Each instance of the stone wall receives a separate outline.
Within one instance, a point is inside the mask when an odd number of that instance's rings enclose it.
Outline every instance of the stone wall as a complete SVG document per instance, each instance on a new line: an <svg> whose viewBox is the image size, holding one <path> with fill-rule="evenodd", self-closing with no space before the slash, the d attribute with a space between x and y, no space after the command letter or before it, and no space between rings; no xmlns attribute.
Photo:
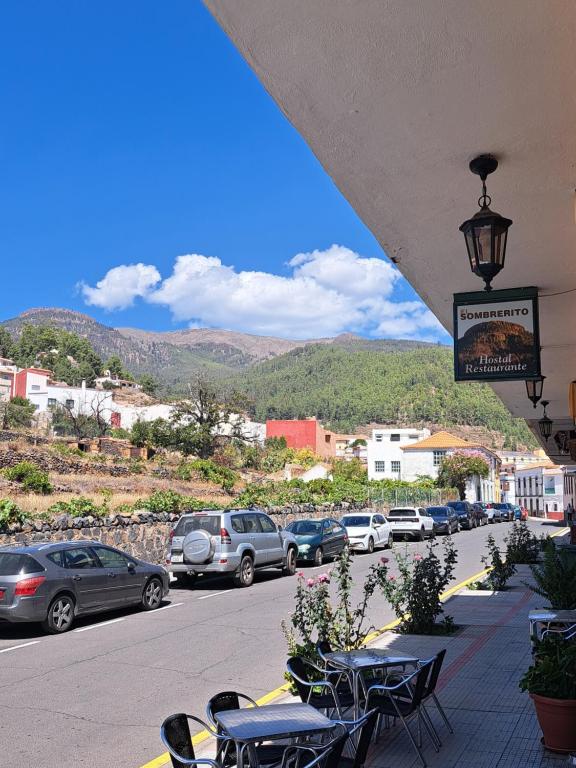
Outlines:
<svg viewBox="0 0 576 768"><path fill-rule="evenodd" d="M81 462L60 457L56 455L38 452L19 451L7 449L0 449L0 468L10 468L23 461L28 461L33 463L41 469L47 472L52 472L60 474L103 474L113 476L127 476L131 473L127 467L119 465L110 465L89 461Z"/></svg>
<svg viewBox="0 0 576 768"><path fill-rule="evenodd" d="M119 548L137 557L156 563L164 563L168 547L170 530L180 515L164 513L155 514L142 510L129 515L113 515L101 518L91 516L74 518L68 515L61 515L50 521L28 521L21 525L11 525L6 532L0 533L0 546L14 545L19 546L40 542L51 542L90 539ZM340 505L330 504L316 506L308 504L266 510L276 523L284 527L292 520L305 517L311 518L333 517L337 519L351 509L360 508L360 505L344 503Z"/></svg>

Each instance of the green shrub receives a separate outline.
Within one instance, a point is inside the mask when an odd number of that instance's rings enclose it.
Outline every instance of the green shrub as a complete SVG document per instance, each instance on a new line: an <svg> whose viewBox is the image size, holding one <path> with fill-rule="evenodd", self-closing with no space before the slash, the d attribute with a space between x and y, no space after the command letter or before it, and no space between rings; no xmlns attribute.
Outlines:
<svg viewBox="0 0 576 768"><path fill-rule="evenodd" d="M130 458L128 461L128 467L129 471L133 474L144 474L144 464L142 460L137 458Z"/></svg>
<svg viewBox="0 0 576 768"><path fill-rule="evenodd" d="M0 529L4 529L13 524L20 524L24 522L25 518L24 512L22 511L14 501L6 498L0 498Z"/></svg>
<svg viewBox="0 0 576 768"><path fill-rule="evenodd" d="M535 662L526 672L520 681L520 688L524 691L549 698L564 700L576 700L576 644L568 642L561 638L551 636L539 642L535 651Z"/></svg>
<svg viewBox="0 0 576 768"><path fill-rule="evenodd" d="M525 521L515 522L514 523L508 537L506 549L506 561L513 564L523 564L536 563L541 549L540 541L529 529Z"/></svg>
<svg viewBox="0 0 576 768"><path fill-rule="evenodd" d="M556 610L571 610L576 609L576 560L569 553L557 548L551 540L545 548L543 565L530 567L537 586L527 585L533 591L550 602L550 607Z"/></svg>
<svg viewBox="0 0 576 768"><path fill-rule="evenodd" d="M166 513L180 513L182 506L183 496L175 491L167 490L161 490L154 493L146 499L138 500L133 506L133 508L147 509L150 512L155 514Z"/></svg>
<svg viewBox="0 0 576 768"><path fill-rule="evenodd" d="M237 473L227 467L218 464L210 459L198 459L188 463L191 470L197 472L205 481L220 485L225 491L230 492L233 488L238 479Z"/></svg>
<svg viewBox="0 0 576 768"><path fill-rule="evenodd" d="M482 564L489 565L490 569L486 579L492 590L499 591L505 589L507 582L516 571L515 565L509 562L503 556L491 533L487 539L488 556L482 557Z"/></svg>
<svg viewBox="0 0 576 768"><path fill-rule="evenodd" d="M52 493L53 487L49 480L49 475L32 462L26 461L22 461L13 467L6 469L4 473L9 480L21 483L23 489L27 491L46 495Z"/></svg>
<svg viewBox="0 0 576 768"><path fill-rule="evenodd" d="M49 507L48 512L53 515L66 514L72 517L81 517L92 516L99 517L106 514L106 509L96 504L95 502L88 498L80 496L69 501L59 501Z"/></svg>

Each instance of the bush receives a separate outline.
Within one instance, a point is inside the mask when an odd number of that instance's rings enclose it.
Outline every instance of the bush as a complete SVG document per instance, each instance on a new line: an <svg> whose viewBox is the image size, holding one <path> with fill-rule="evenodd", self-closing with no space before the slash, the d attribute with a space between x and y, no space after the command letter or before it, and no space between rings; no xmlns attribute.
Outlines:
<svg viewBox="0 0 576 768"><path fill-rule="evenodd" d="M564 700L576 700L576 644L568 642L561 638L551 636L539 642L535 651L535 662L526 672L520 681L520 688L524 691L549 698Z"/></svg>
<svg viewBox="0 0 576 768"><path fill-rule="evenodd" d="M7 479L21 483L24 490L46 495L52 493L53 487L49 480L49 475L32 462L26 461L22 461L13 467L6 469L4 473Z"/></svg>
<svg viewBox="0 0 576 768"><path fill-rule="evenodd" d="M550 602L550 607L556 610L571 610L576 609L576 559L572 558L570 554L558 549L551 540L547 545L544 554L544 560L542 566L530 566L537 586L527 585L533 591Z"/></svg>
<svg viewBox="0 0 576 768"><path fill-rule="evenodd" d="M92 500L81 496L67 501L59 501L49 507L48 512L53 515L66 514L72 517L83 517L90 516L99 517L106 514L106 508L98 505Z"/></svg>
<svg viewBox="0 0 576 768"><path fill-rule="evenodd" d="M0 529L5 529L10 525L23 523L25 519L25 514L14 501L6 498L0 498Z"/></svg>
<svg viewBox="0 0 576 768"><path fill-rule="evenodd" d="M392 606L400 623L400 631L405 633L424 634L436 634L439 628L446 633L453 630L453 622L451 617L445 616L441 624L436 623L443 610L441 595L451 580L457 560L457 553L450 536L443 542L443 564L435 551L438 546L438 542L431 542L425 555L417 553L410 559L407 554L396 556L400 576L389 575L386 567L380 571L380 587L384 595Z"/></svg>
<svg viewBox="0 0 576 768"><path fill-rule="evenodd" d="M515 565L503 558L499 548L492 534L490 534L487 539L488 556L483 556L481 559L483 564L489 565L490 569L486 579L492 590L499 591L505 589L507 582L516 571Z"/></svg>
<svg viewBox="0 0 576 768"><path fill-rule="evenodd" d="M230 492L239 478L237 474L227 467L222 466L209 459L198 459L189 463L190 469L196 472L205 480L221 486L223 490Z"/></svg>
<svg viewBox="0 0 576 768"><path fill-rule="evenodd" d="M134 509L138 508L145 509L154 514L168 513L169 514L181 512L183 496L175 491L167 490L160 490L150 495L147 499L139 500L133 505Z"/></svg>
<svg viewBox="0 0 576 768"><path fill-rule="evenodd" d="M529 529L525 521L518 522L514 522L507 541L506 552L506 561L513 564L523 564L536 563L541 549L540 541Z"/></svg>
<svg viewBox="0 0 576 768"><path fill-rule="evenodd" d="M128 461L128 468L131 474L144 474L144 464L142 460L137 458L130 458Z"/></svg>

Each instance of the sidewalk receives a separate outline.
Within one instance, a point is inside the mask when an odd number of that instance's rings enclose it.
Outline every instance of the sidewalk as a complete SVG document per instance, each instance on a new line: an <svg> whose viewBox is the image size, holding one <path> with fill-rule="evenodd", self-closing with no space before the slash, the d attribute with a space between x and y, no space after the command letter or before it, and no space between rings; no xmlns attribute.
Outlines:
<svg viewBox="0 0 576 768"><path fill-rule="evenodd" d="M425 733L423 752L430 768L514 768L518 767L557 768L567 764L567 757L546 752L540 744L541 734L531 701L526 693L520 691L518 681L531 662L531 654L527 616L530 609L542 607L542 600L523 585L531 576L529 566L518 566L518 573L509 581L510 589L500 593L462 590L446 602L445 610L462 629L452 638L424 636L399 636L389 632L373 644L377 647L390 648L395 654L406 653L425 658L446 647L447 653L437 691L454 730L454 734L449 733L431 705L429 709L443 744L439 753L435 752ZM383 730L380 740L371 750L367 768L415 768L421 764L402 727L397 725L389 731Z"/></svg>

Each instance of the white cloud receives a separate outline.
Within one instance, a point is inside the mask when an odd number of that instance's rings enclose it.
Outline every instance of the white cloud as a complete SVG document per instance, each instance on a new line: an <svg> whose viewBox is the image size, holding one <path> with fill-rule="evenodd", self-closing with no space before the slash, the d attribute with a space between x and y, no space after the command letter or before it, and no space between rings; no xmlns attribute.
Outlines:
<svg viewBox="0 0 576 768"><path fill-rule="evenodd" d="M436 319L420 301L393 301L394 288L404 280L393 265L381 259L364 257L343 246L334 245L325 250L298 254L287 263L292 271L288 277L259 271L237 271L234 267L223 264L219 258L195 254L182 255L177 258L171 275L163 280L155 266L141 264L115 267L93 287L82 284L82 292L87 303L110 309L123 308L132 304L136 297L168 307L177 321L187 321L191 327L207 326L239 330L256 334L298 338L333 336L346 330L377 337L437 338L444 333Z"/></svg>
<svg viewBox="0 0 576 768"><path fill-rule="evenodd" d="M97 282L96 287L91 287L82 282L79 285L86 304L96 306L109 310L125 309L133 304L135 298L140 297L145 298L161 279L161 275L155 266L140 263L132 265L123 265L113 268L107 272L103 279Z"/></svg>

